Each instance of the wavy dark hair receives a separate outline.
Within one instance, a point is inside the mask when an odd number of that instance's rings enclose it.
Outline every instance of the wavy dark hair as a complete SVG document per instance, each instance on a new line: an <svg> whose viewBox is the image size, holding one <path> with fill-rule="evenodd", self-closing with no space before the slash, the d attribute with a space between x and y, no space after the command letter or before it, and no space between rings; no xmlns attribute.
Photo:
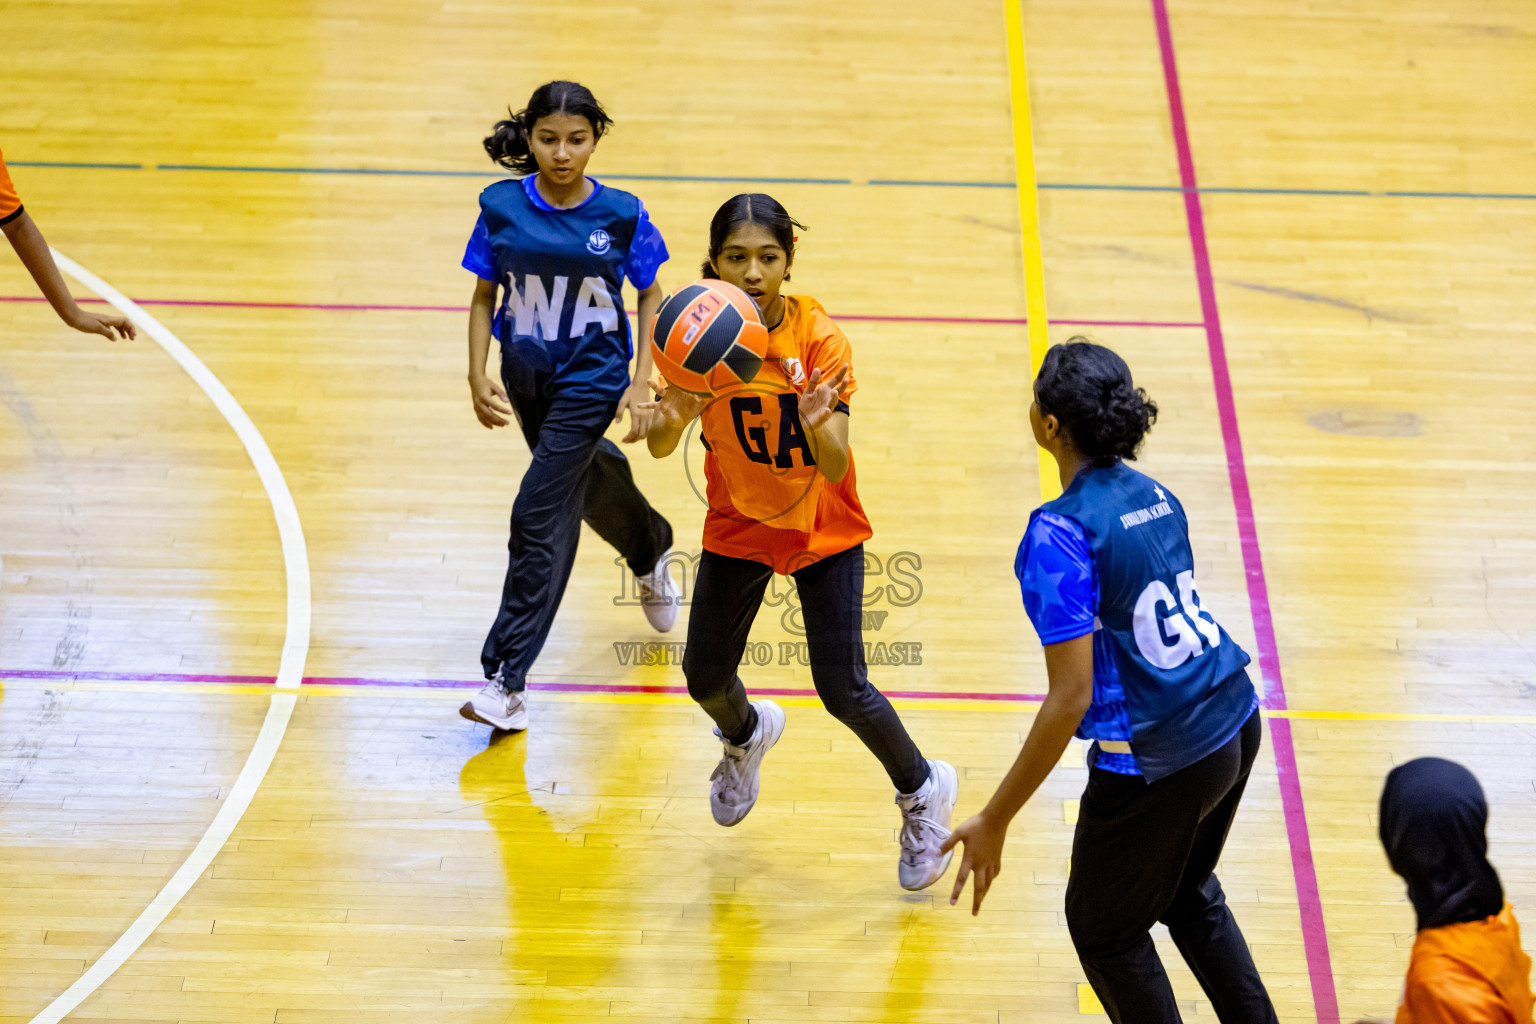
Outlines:
<svg viewBox="0 0 1536 1024"><path fill-rule="evenodd" d="M1144 389L1135 386L1128 365L1115 351L1078 336L1048 350L1035 382L1034 393L1042 414L1056 415L1078 452L1095 465L1108 465L1119 459L1133 460L1159 411Z"/></svg>
<svg viewBox="0 0 1536 1024"><path fill-rule="evenodd" d="M529 134L537 121L553 114L564 114L586 118L592 128L595 140L603 137L612 126L613 121L589 89L577 82L558 80L544 84L534 91L524 109L514 113L509 109L509 118L496 123L492 134L483 140L484 149L495 162L521 174L531 174L540 170L529 143Z"/></svg>
<svg viewBox="0 0 1536 1024"><path fill-rule="evenodd" d="M708 254L702 266L702 276L706 279L718 279L715 262L729 237L736 229L745 224L758 224L766 227L786 254L786 278L794 257L796 237L795 230L806 230L805 226L790 216L783 206L770 195L759 193L744 193L732 197L719 208L711 221Z"/></svg>

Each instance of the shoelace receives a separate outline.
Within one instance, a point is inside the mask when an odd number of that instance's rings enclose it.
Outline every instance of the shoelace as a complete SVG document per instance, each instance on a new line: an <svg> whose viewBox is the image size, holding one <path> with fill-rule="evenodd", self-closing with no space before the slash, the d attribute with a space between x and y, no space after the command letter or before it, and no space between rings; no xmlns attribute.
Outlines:
<svg viewBox="0 0 1536 1024"><path fill-rule="evenodd" d="M949 837L952 831L926 815L927 808L926 804L916 804L910 810L903 809L903 823L899 837L899 841L904 851L909 851L915 855L923 849L923 829L930 829L939 842Z"/></svg>
<svg viewBox="0 0 1536 1024"><path fill-rule="evenodd" d="M742 749L726 742L724 755L711 774L711 781L723 778L725 782L722 788L723 795L737 796L741 790L744 782L740 772L740 767L747 754L746 747Z"/></svg>
<svg viewBox="0 0 1536 1024"><path fill-rule="evenodd" d="M672 582L667 570L666 562L659 563L649 574L635 577L642 594L642 600L653 600L662 596L667 596L668 584Z"/></svg>

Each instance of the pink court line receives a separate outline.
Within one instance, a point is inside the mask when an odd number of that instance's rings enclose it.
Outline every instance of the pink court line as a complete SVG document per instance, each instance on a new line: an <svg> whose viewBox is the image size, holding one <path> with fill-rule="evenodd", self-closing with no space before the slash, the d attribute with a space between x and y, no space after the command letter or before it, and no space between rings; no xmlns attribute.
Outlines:
<svg viewBox="0 0 1536 1024"><path fill-rule="evenodd" d="M1166 0L1151 0L1158 38L1190 238L1233 497L1267 708L1285 711L1287 704L1235 407L1235 403L1217 304L1200 198L1184 112ZM1339 1024L1339 1012L1321 900L1289 720L1271 717L1270 729L1297 892L1302 934L1317 1021L1321 1024Z"/></svg>
<svg viewBox="0 0 1536 1024"><path fill-rule="evenodd" d="M212 300L141 299L135 301L142 306L333 311L362 311L468 313L468 307L444 305L269 302ZM1028 322L1025 318L949 317L891 315L857 315L839 314L834 318L845 321L869 322L998 325L1022 325ZM1053 319L1053 323L1062 325L1146 328L1204 328L1203 322L1090 319ZM0 296L0 302L45 302L42 296ZM95 298L83 298L81 302L105 302Z"/></svg>
<svg viewBox="0 0 1536 1024"><path fill-rule="evenodd" d="M110 672L75 672L56 670L0 670L0 678L69 682L161 682L187 684L236 685L274 685L274 676L260 675ZM414 679L333 676L306 676L303 685L410 688L470 689L484 686L484 680ZM592 683L544 682L529 684L529 690L549 692L619 694L667 694L688 695L686 686ZM884 690L887 697L916 700L964 700L1006 703L1041 703L1046 695L1005 692L949 692L918 690ZM816 690L809 688L753 687L754 693L772 696L817 697Z"/></svg>

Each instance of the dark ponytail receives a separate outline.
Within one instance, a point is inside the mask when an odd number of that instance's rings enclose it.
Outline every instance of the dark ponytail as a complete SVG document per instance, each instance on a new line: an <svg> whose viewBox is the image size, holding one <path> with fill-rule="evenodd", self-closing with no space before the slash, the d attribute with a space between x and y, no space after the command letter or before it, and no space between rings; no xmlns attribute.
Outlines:
<svg viewBox="0 0 1536 1024"><path fill-rule="evenodd" d="M766 227L786 254L786 272L793 261L796 240L795 229L806 230L805 226L791 217L780 203L769 195L758 193L747 193L734 196L719 208L713 218L710 227L708 255L702 266L702 276L706 279L719 279L714 264L730 235L739 227L746 224L758 224Z"/></svg>
<svg viewBox="0 0 1536 1024"><path fill-rule="evenodd" d="M539 120L552 114L564 114L586 118L591 126L595 139L599 139L614 125L612 120L589 89L575 82L560 80L547 83L534 91L525 109L514 114L509 107L509 118L496 124L492 134L483 140L484 149L495 162L521 174L531 174L540 170L529 143L529 133Z"/></svg>
<svg viewBox="0 0 1536 1024"><path fill-rule="evenodd" d="M1135 387L1127 363L1115 352L1079 336L1048 350L1033 388L1042 414L1056 415L1078 452L1095 465L1107 465L1118 459L1133 459L1145 436L1156 419L1158 410L1143 388Z"/></svg>

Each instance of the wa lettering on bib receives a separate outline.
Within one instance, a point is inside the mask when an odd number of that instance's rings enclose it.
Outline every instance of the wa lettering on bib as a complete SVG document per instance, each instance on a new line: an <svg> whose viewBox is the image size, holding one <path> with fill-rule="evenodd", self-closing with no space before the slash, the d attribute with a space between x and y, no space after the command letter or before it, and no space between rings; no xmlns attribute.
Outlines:
<svg viewBox="0 0 1536 1024"><path fill-rule="evenodd" d="M619 313L603 279L591 276L581 278L565 331L561 331L561 321L567 309L566 301L570 278L564 275L553 275L548 285L545 278L537 274L524 274L520 287L516 275L508 271L504 283L512 316L511 330L518 337L577 340L584 338L589 328L594 326L604 333L618 331Z"/></svg>
<svg viewBox="0 0 1536 1024"><path fill-rule="evenodd" d="M481 194L481 215L494 261L494 279L502 288L495 329L502 346L504 380L508 387L523 393L542 393L554 387L567 395L616 401L629 384L630 326L622 302L625 265L642 211L637 198L616 188L596 187L590 199L573 209L544 209L535 203L523 181L509 180L488 186Z"/></svg>

